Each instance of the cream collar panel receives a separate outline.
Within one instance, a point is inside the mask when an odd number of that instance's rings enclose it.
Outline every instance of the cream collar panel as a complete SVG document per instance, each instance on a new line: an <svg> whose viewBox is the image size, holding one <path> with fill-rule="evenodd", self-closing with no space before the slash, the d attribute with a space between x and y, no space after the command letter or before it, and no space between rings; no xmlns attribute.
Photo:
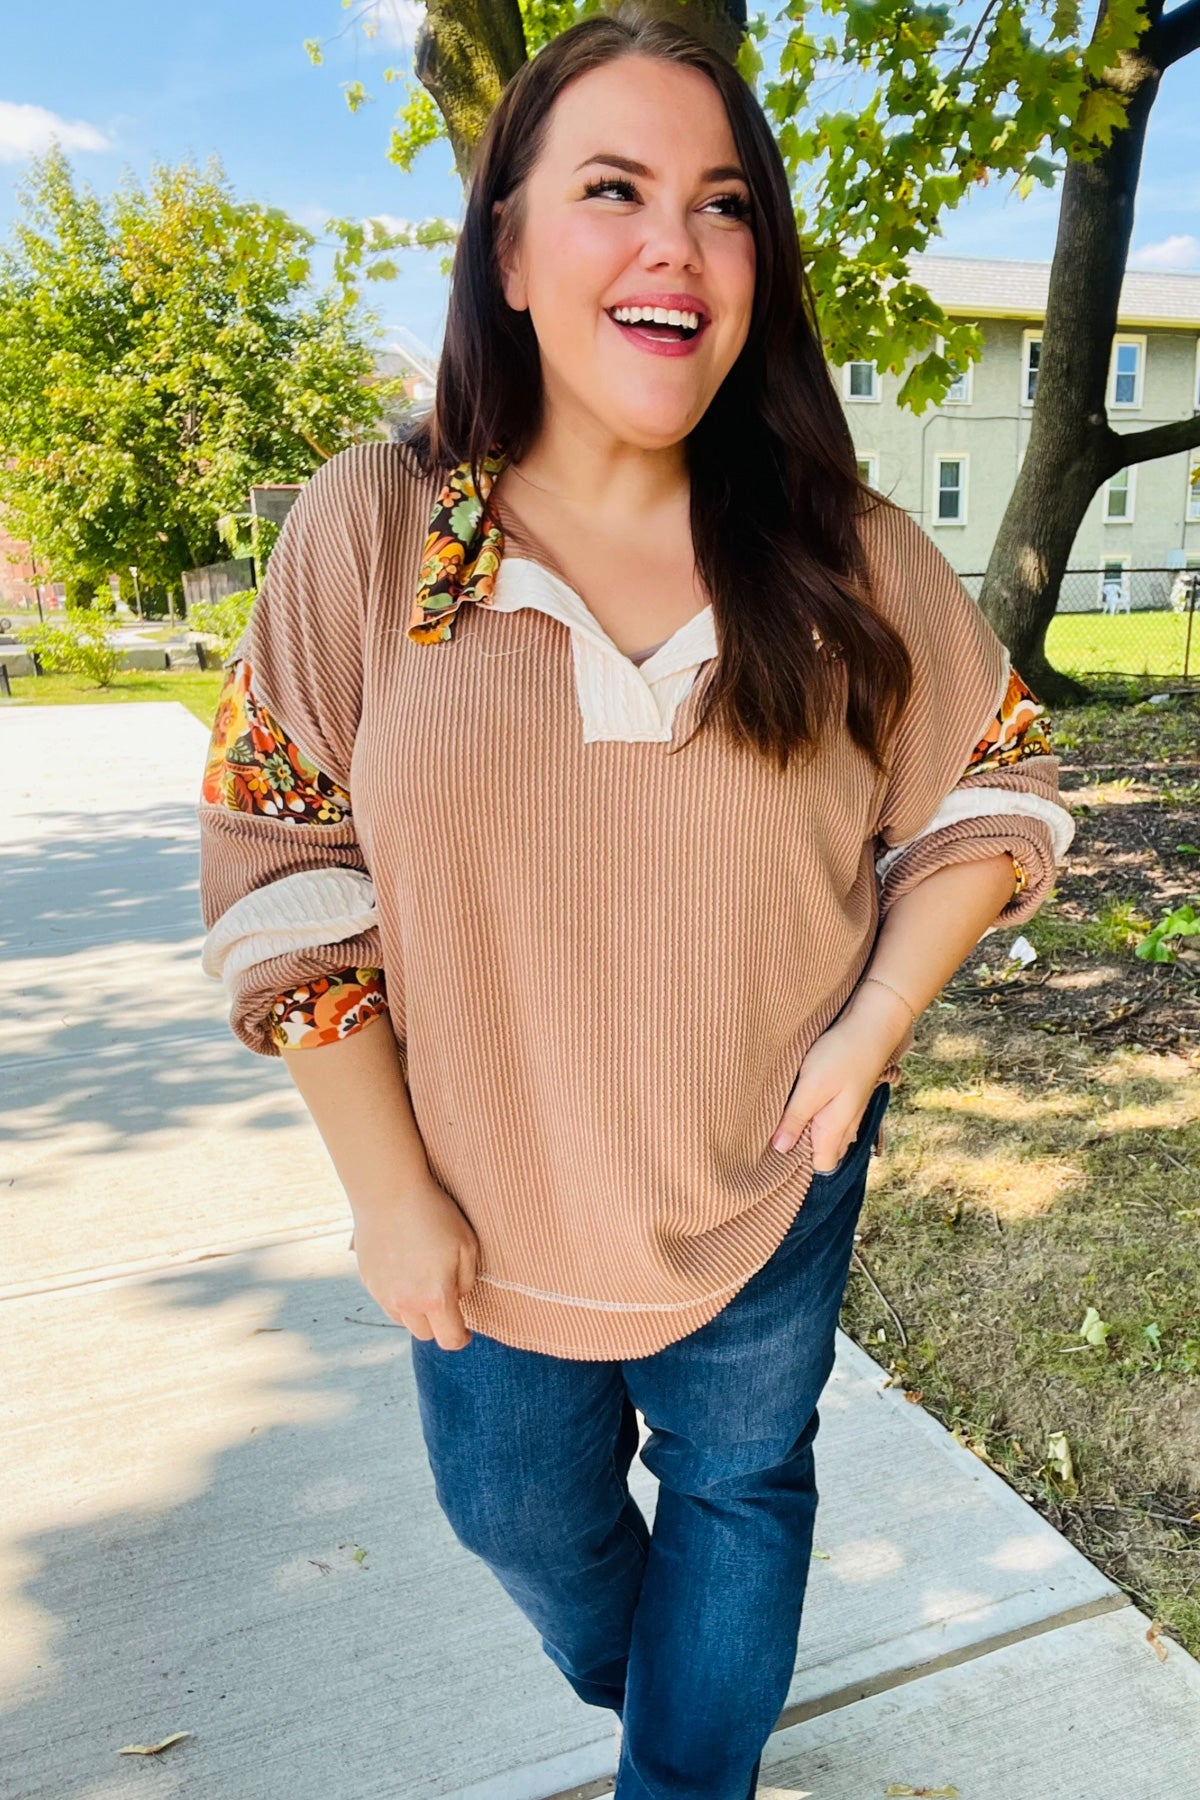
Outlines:
<svg viewBox="0 0 1200 1800"><path fill-rule="evenodd" d="M718 653L712 604L687 621L639 666L618 649L575 590L542 564L509 550L501 557L494 580L489 610L512 612L528 607L541 611L565 625L570 632L577 697L582 719L584 741L671 741L675 710L691 690L700 666Z"/></svg>

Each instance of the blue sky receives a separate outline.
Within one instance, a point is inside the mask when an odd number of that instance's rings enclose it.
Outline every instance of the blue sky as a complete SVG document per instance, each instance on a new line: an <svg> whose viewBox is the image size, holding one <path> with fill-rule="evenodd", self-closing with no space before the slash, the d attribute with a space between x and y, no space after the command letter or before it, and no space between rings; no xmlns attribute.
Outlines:
<svg viewBox="0 0 1200 1800"><path fill-rule="evenodd" d="M0 232L6 232L16 210L14 187L30 152L44 149L51 131L58 132L79 176L102 194L112 190L125 166L144 176L152 163L218 152L239 195L280 207L317 232L329 216L461 217L462 192L446 142L427 148L411 175L388 163L385 151L398 91L379 79L385 64L402 62L420 8L411 0L382 0L383 29L373 44L352 30L334 41L351 16L334 0L204 0L197 6L164 7L160 0L122 0L101 9L91 0L6 8L3 69L0 73ZM1134 236L1135 263L1162 268L1200 270L1200 76L1195 59L1167 75L1153 118ZM944 237L930 249L955 255L1050 258L1058 197L1040 190L1023 203L995 184L947 219ZM386 327L403 326L436 351L444 328L445 288L434 254L408 253L399 279L370 289ZM361 78L377 101L351 116L340 82ZM326 63L315 69L302 47L306 36L326 39Z"/></svg>

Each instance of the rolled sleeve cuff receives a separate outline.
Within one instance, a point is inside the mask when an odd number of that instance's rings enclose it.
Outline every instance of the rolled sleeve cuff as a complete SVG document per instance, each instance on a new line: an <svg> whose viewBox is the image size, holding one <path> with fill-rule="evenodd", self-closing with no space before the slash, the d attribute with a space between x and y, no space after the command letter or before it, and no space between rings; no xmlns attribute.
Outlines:
<svg viewBox="0 0 1200 1800"><path fill-rule="evenodd" d="M1014 862L1014 889L989 930L1023 924L1037 913L1052 889L1056 872L1055 840L1049 823L1024 813L972 816L923 835L889 862L880 890L880 917L904 894L944 866L986 860L1007 852Z"/></svg>

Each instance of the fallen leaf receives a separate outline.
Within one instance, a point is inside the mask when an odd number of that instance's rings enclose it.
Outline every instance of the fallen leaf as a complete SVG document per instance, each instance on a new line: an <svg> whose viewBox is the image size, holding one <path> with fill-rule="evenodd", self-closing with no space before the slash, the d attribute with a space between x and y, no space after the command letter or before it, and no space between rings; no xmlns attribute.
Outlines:
<svg viewBox="0 0 1200 1800"><path fill-rule="evenodd" d="M915 1797L915 1800L959 1800L960 1792L955 1786L951 1785L936 1788L922 1787L914 1787L904 1784L891 1784L885 1791L886 1797Z"/></svg>
<svg viewBox="0 0 1200 1800"><path fill-rule="evenodd" d="M118 1754L156 1755L169 1746L192 1735L189 1731L181 1731L168 1736L156 1744L148 1745L135 1744L123 1747L118 1750Z"/></svg>
<svg viewBox="0 0 1200 1800"><path fill-rule="evenodd" d="M1103 1347L1110 1333L1111 1326L1103 1320L1095 1307L1089 1305L1078 1334L1087 1343L1095 1347Z"/></svg>
<svg viewBox="0 0 1200 1800"><path fill-rule="evenodd" d="M1160 1639L1161 1621L1154 1620L1145 1634L1147 1642L1151 1645L1160 1661L1165 1662L1168 1657L1167 1649Z"/></svg>
<svg viewBox="0 0 1200 1800"><path fill-rule="evenodd" d="M1073 1497L1079 1492L1070 1448L1066 1433L1061 1431L1050 1434L1048 1438L1049 1461L1052 1472L1068 1496Z"/></svg>
<svg viewBox="0 0 1200 1800"><path fill-rule="evenodd" d="M812 1557L822 1560L830 1560L830 1553L815 1549L811 1551Z"/></svg>
<svg viewBox="0 0 1200 1800"><path fill-rule="evenodd" d="M923 1398L923 1390L915 1389L906 1389L904 1393L905 1399L914 1404L920 1404Z"/></svg>

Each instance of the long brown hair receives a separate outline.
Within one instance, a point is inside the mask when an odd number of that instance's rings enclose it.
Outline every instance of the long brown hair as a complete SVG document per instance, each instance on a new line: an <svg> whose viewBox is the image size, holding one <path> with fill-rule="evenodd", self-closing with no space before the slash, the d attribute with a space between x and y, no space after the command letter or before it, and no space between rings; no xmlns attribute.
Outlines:
<svg viewBox="0 0 1200 1800"><path fill-rule="evenodd" d="M611 13L586 17L549 41L507 84L478 145L456 252L433 410L403 436L425 470L469 462L478 483L482 459L497 446L518 463L537 437L543 403L538 343L528 312L508 307L500 277L492 206L505 200L503 227L520 234L524 184L540 153L554 101L571 80L619 57L638 55L683 65L707 74L722 98L749 188L756 253L755 291L747 343L687 441L692 539L699 575L712 602L720 653L698 717L700 725L719 710L733 734L786 767L791 753L809 750L844 693L846 728L880 773L885 749L911 689L912 667L903 640L872 605L858 519L876 500L859 480L852 438L823 354L811 288L801 258L786 172L766 117L751 90L728 60L675 21L645 15L635 0L622 0Z"/></svg>

